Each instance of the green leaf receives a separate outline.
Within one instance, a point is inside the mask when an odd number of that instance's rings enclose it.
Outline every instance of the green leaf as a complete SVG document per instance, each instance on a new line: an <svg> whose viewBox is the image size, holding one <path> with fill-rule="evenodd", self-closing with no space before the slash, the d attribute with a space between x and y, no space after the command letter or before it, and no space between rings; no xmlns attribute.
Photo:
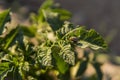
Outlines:
<svg viewBox="0 0 120 80"><path fill-rule="evenodd" d="M23 42L23 36L21 32L19 27L16 27L16 28L10 31L5 37L6 38L3 38L2 42L5 43L4 48L5 49L6 49L12 45L15 44L16 41L18 41L20 45L24 46L22 45L24 45Z"/></svg>
<svg viewBox="0 0 120 80"><path fill-rule="evenodd" d="M86 71L88 63L88 60L84 60L86 61L82 61L80 64L80 67L79 68L76 76L80 76Z"/></svg>
<svg viewBox="0 0 120 80"><path fill-rule="evenodd" d="M6 23L7 21L8 23L11 19L10 18L10 13L9 15L10 11L11 10L5 10L4 12L0 13L0 36L2 34L4 27Z"/></svg>
<svg viewBox="0 0 120 80"><path fill-rule="evenodd" d="M65 73L69 68L68 64L65 62L64 61L62 58L59 58L61 57L56 54L53 54L56 61L56 63L57 67L60 72L60 73L65 74Z"/></svg>
<svg viewBox="0 0 120 80"><path fill-rule="evenodd" d="M73 26L74 25L70 24L70 22L65 22L63 26L63 27L56 31L56 34L59 39L66 37L68 37L68 36L67 33L68 35L70 31L73 30ZM67 36L65 36L66 34Z"/></svg>
<svg viewBox="0 0 120 80"><path fill-rule="evenodd" d="M24 26L21 26L21 27L23 31L24 35L31 37L35 37L36 31L38 29L32 26L28 27Z"/></svg>
<svg viewBox="0 0 120 80"><path fill-rule="evenodd" d="M56 63L57 67L60 72L60 73L65 74L66 72L69 68L68 64L57 54L55 53L53 53L53 56L56 61Z"/></svg>
<svg viewBox="0 0 120 80"><path fill-rule="evenodd" d="M62 47L59 53L58 53L61 58L67 63L73 65L75 64L75 54L71 49L71 45L69 44L62 44Z"/></svg>
<svg viewBox="0 0 120 80"><path fill-rule="evenodd" d="M55 63L57 68L60 72L60 73L65 74L66 72L69 68L69 65L57 54L59 53L61 48L57 45L57 44L53 46L51 50L52 50L52 54L54 59L55 59Z"/></svg>
<svg viewBox="0 0 120 80"><path fill-rule="evenodd" d="M42 66L52 66L52 62L51 49L48 47L39 47L37 53L37 59L40 64L42 64Z"/></svg>
<svg viewBox="0 0 120 80"><path fill-rule="evenodd" d="M1 60L4 56L5 54L4 50L3 52L1 48L0 51L1 49L0 54L0 58Z"/></svg>
<svg viewBox="0 0 120 80"><path fill-rule="evenodd" d="M46 0L41 6L38 12L38 16L36 16L36 17L39 23L40 22L44 22L44 19L43 10L49 9L53 4L53 0Z"/></svg>
<svg viewBox="0 0 120 80"><path fill-rule="evenodd" d="M43 10L43 12L46 22L48 22L48 23L53 30L54 31L55 31L62 27L63 23L64 22L60 20L60 18L59 13L52 12L51 10Z"/></svg>
<svg viewBox="0 0 120 80"><path fill-rule="evenodd" d="M51 8L52 4L53 6L54 1L52 0L46 0L41 6L39 11L42 11L42 9L46 9Z"/></svg>
<svg viewBox="0 0 120 80"><path fill-rule="evenodd" d="M4 80L4 79L7 75L8 73L13 71L13 67L10 68L9 65L10 65L9 62L3 62L5 63L0 63L0 80Z"/></svg>
<svg viewBox="0 0 120 80"><path fill-rule="evenodd" d="M81 44L81 48L84 48L89 47L95 50L102 49L106 49L107 47L107 45L101 35L94 30L92 29L88 31L87 30L83 30L80 34L79 43Z"/></svg>
<svg viewBox="0 0 120 80"><path fill-rule="evenodd" d="M95 50L102 49L107 49L107 45L105 41L104 40L101 35L94 30L93 29L89 30L85 30L85 28L83 27L78 27L74 28L72 24L64 24L67 26L64 26L56 32L57 35L60 40L61 38L65 40L66 39L67 40L76 41L78 46L81 46L79 47L84 48L89 47ZM74 37L75 40L71 39L73 40L70 39Z"/></svg>
<svg viewBox="0 0 120 80"><path fill-rule="evenodd" d="M60 20L67 20L71 18L72 14L68 11L64 9L58 8L59 9L54 9L51 11L59 13L60 17Z"/></svg>
<svg viewBox="0 0 120 80"><path fill-rule="evenodd" d="M103 76L102 72L100 68L101 64L97 62L93 63L93 65L95 69L97 74L98 80L102 80Z"/></svg>

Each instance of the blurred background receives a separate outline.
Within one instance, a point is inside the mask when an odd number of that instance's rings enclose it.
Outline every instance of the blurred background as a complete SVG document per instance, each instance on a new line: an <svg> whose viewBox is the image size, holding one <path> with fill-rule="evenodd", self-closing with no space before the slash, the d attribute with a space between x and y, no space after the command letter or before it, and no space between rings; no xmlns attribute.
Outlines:
<svg viewBox="0 0 120 80"><path fill-rule="evenodd" d="M59 3L62 7L70 11L73 15L71 21L76 24L81 25L83 25L87 27L88 29L93 28L101 34L106 39L106 43L107 41L110 48L110 53L107 54L110 55L111 58L110 59L112 63L116 62L117 61L120 65L120 58L118 58L120 55L119 48L120 50L120 33L119 35L120 29L120 0L55 0L55 2ZM28 23L28 19L29 17L31 12L37 13L38 10L40 6L43 2L45 0L0 0L0 9L1 11L5 9L11 8L11 9L13 13L13 19L14 17L16 21L15 22L27 24L30 24ZM110 72L112 76L118 75L119 74L120 75L120 71L120 67L117 66L112 64L106 63L103 67L104 74L105 72L107 77L109 72ZM120 80L120 76L115 77L111 80L115 80ZM112 73L112 71L113 67L115 70L114 69ZM110 80L112 79L105 79L106 80ZM112 57L115 56L115 58ZM109 69L108 67L109 65Z"/></svg>

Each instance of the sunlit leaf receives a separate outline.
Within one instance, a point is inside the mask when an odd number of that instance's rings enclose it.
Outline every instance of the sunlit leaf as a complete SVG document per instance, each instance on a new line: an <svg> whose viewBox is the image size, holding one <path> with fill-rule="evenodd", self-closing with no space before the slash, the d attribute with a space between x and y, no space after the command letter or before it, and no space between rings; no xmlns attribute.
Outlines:
<svg viewBox="0 0 120 80"><path fill-rule="evenodd" d="M11 19L10 18L10 13L9 15L10 11L11 10L5 10L4 12L0 13L0 36L2 34L4 27L6 23L7 21L8 23Z"/></svg>
<svg viewBox="0 0 120 80"><path fill-rule="evenodd" d="M80 35L79 43L81 44L81 48L84 48L89 47L95 50L102 49L106 49L107 47L107 46L104 40L100 34L95 31L95 30L92 29L88 31L81 32ZM82 34L81 35L81 33L82 33Z"/></svg>
<svg viewBox="0 0 120 80"><path fill-rule="evenodd" d="M69 44L65 45L63 45L61 51L60 49L60 53L58 53L60 57L62 57L63 60L67 63L73 65L75 64L75 54L71 49L71 45Z"/></svg>
<svg viewBox="0 0 120 80"><path fill-rule="evenodd" d="M4 48L5 49L6 49L12 45L15 44L16 41L18 41L20 45L24 46L22 45L24 45L23 42L23 36L21 32L19 27L16 27L16 28L10 31L5 37L5 38L2 39L2 42L5 43Z"/></svg>
<svg viewBox="0 0 120 80"><path fill-rule="evenodd" d="M51 50L49 47L39 47L37 53L37 59L40 64L42 64L42 66L51 66L52 65L52 61Z"/></svg>
<svg viewBox="0 0 120 80"><path fill-rule="evenodd" d="M70 19L71 15L71 13L70 12L66 10L56 6L55 8L55 4L54 6L52 1L48 3L50 3L52 4L49 4L49 8L45 9L44 7L41 11L40 9L41 13L43 13L44 17L46 21L54 31L59 30L57 29L61 28L64 23L64 21Z"/></svg>
<svg viewBox="0 0 120 80"><path fill-rule="evenodd" d="M55 59L56 59L56 64L59 71L63 74L65 74L65 73L68 69L69 67L67 63L59 56L57 54L53 54Z"/></svg>
<svg viewBox="0 0 120 80"><path fill-rule="evenodd" d="M62 59L63 58L58 55L58 54L60 51L60 47L58 46L54 46L52 49L52 51L55 53L52 54L54 58L56 61L56 65L58 69L60 72L60 73L65 74L65 73L69 68L68 64Z"/></svg>
<svg viewBox="0 0 120 80"><path fill-rule="evenodd" d="M21 27L23 31L24 35L31 37L35 37L36 31L37 28L30 26L32 27L21 26Z"/></svg>
<svg viewBox="0 0 120 80"><path fill-rule="evenodd" d="M43 11L41 9L45 9L52 8L50 7L55 4L52 4L55 2L52 0L47 0L40 6L40 11Z"/></svg>
<svg viewBox="0 0 120 80"><path fill-rule="evenodd" d="M43 22L44 20L43 10L45 10L51 8L51 7L53 4L53 0L46 0L41 6L38 12L38 16L36 17L38 22Z"/></svg>
<svg viewBox="0 0 120 80"><path fill-rule="evenodd" d="M55 31L62 27L63 23L64 22L60 20L60 17L58 13L54 12L53 12L50 10L43 10L44 16L46 20L49 24L51 28Z"/></svg>
<svg viewBox="0 0 120 80"><path fill-rule="evenodd" d="M93 29L89 30L87 30L83 27L77 27L75 28L71 25L66 25L68 26L63 26L62 28L57 31L57 34L58 38L67 39L68 40L74 37L74 39L77 39L75 40L72 39L72 41L76 41L77 45L78 45L82 48L86 48L89 47L95 50L102 49L106 49L107 47L107 45L102 36L94 30Z"/></svg>
<svg viewBox="0 0 120 80"><path fill-rule="evenodd" d="M67 34L72 30L73 30L73 25L68 22L66 22L64 24L63 27L56 31L57 36L59 39L63 38L65 36L65 37L68 37L68 35ZM66 35L66 36L65 35Z"/></svg>
<svg viewBox="0 0 120 80"><path fill-rule="evenodd" d="M72 14L68 11L64 9L58 8L59 9L54 9L51 11L59 13L60 17L60 20L67 20L71 18Z"/></svg>

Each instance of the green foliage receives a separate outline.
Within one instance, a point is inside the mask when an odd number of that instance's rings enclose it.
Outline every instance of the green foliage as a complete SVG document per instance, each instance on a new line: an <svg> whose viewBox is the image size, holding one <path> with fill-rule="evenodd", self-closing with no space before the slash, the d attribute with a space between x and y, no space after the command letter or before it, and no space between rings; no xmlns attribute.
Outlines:
<svg viewBox="0 0 120 80"><path fill-rule="evenodd" d="M43 66L52 66L52 62L51 49L48 47L46 47L42 46L41 48L40 46L37 52L37 59L39 63ZM43 47L44 47L44 48L43 49Z"/></svg>
<svg viewBox="0 0 120 80"><path fill-rule="evenodd" d="M88 60L84 60L86 61L82 61L80 64L80 67L79 68L76 76L79 76L83 74L87 68L88 62Z"/></svg>
<svg viewBox="0 0 120 80"><path fill-rule="evenodd" d="M0 63L0 80L4 80L4 79L7 75L8 73L13 71L13 67L10 67L10 63L6 62L2 63Z"/></svg>
<svg viewBox="0 0 120 80"><path fill-rule="evenodd" d="M101 64L97 62L93 63L93 65L96 71L98 78L98 80L102 80L103 75L101 70L100 67Z"/></svg>
<svg viewBox="0 0 120 80"><path fill-rule="evenodd" d="M11 18L10 17L9 11L11 10L7 10L2 13L0 13L0 35L1 35L5 26L6 22L9 22Z"/></svg>
<svg viewBox="0 0 120 80"><path fill-rule="evenodd" d="M21 33L19 27L16 27L16 28L12 30L3 38L1 42L4 43L4 49L8 49L10 46L14 45L16 41L19 41L20 44L22 40L21 39L22 35L19 34Z"/></svg>
<svg viewBox="0 0 120 80"><path fill-rule="evenodd" d="M100 35L99 33L92 29L91 30L87 30L82 26L75 26L68 21L71 17L71 13L68 11L59 7L57 4L54 4L53 0L46 0L40 8L37 15L35 14L32 15L31 18L32 23L31 26L25 26L21 24L22 25L15 26L17 27L9 31L9 28L6 30L7 34L4 34L3 31L5 28L5 24L10 21L10 10L7 10L1 13L0 14L0 66L0 80L3 80L12 78L12 80L39 80L43 79L44 80L49 80L45 77L51 77L50 80L54 80L53 78L61 79L66 80L66 77L70 77L68 79L73 75L68 75L66 74L70 74L70 69L75 66L77 62L80 62L80 65L78 65L78 70L74 78L76 79L77 76L81 76L85 71L87 69L88 63L89 63L93 64L94 68L95 68L98 75L98 80L102 80L102 74L99 63L98 62L93 60L91 62L89 59L89 53L83 53L84 57L80 59L77 57L79 53L76 51L76 47L83 48L81 49L85 50L90 47L90 51L95 51L107 49L107 46L104 40ZM34 38L37 43L31 42L31 38ZM48 74L52 71L54 75L55 76L51 76L51 74ZM12 73L12 77L8 75ZM2 35L6 35L2 37L1 38Z"/></svg>
<svg viewBox="0 0 120 80"><path fill-rule="evenodd" d="M66 63L73 65L75 64L75 55L73 51L71 49L71 45L69 44L64 46L63 46L61 50L60 51L59 56L61 56Z"/></svg>
<svg viewBox="0 0 120 80"><path fill-rule="evenodd" d="M83 32L82 33L80 36L80 41L78 42L82 44L82 48L90 47L91 48L96 50L97 49L102 49L100 48L106 49L107 47L107 46L104 40L103 39L95 30L91 29L91 30Z"/></svg>

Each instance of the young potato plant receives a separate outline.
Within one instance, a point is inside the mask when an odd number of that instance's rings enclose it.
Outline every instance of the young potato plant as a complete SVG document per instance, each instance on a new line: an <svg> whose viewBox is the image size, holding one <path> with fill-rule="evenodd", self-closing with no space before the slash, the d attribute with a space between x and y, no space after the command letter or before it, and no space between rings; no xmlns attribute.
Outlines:
<svg viewBox="0 0 120 80"><path fill-rule="evenodd" d="M70 12L66 10L61 8L59 5L54 3L53 0L46 0L40 8L37 14L32 14L30 18L30 22L31 22L30 26L25 26L21 24L12 29L8 27L6 27L6 23L10 23L11 21L10 13L11 11L10 10L6 10L0 13L0 80L79 80L87 69L88 63L93 65L96 71L97 77L98 80L102 80L103 75L100 68L100 63L96 61L96 57L98 52L107 49L107 46L104 40L99 33L97 33L94 29L86 30L85 27L81 26L76 26L72 24L69 20L71 18L71 14ZM91 60L89 56L92 51L94 56ZM83 53L81 53L76 50L83 50ZM78 56L82 54L84 55L80 58ZM35 41L31 41L31 39L33 40Z"/></svg>

